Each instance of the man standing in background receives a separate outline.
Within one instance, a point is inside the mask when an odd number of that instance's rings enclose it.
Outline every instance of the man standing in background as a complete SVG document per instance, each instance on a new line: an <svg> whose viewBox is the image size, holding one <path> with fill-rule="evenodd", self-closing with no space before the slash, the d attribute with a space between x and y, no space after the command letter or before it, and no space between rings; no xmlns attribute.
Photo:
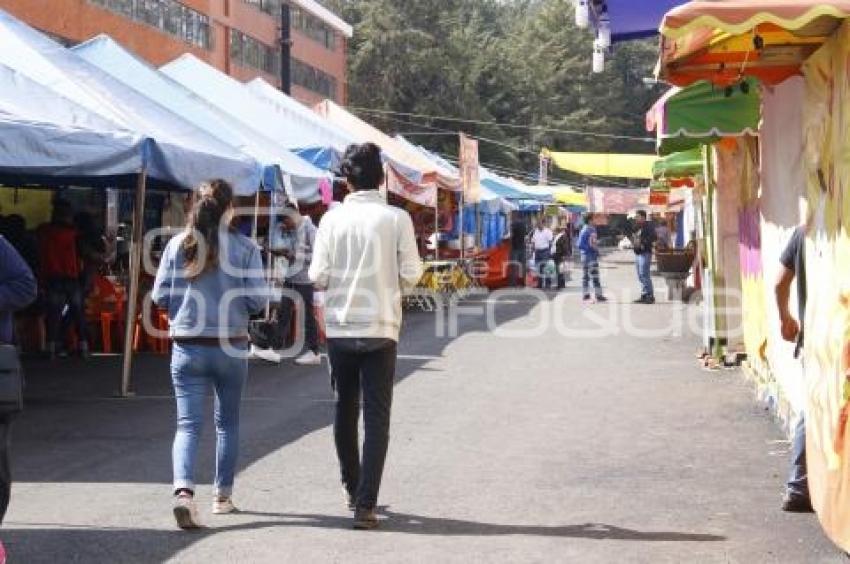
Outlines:
<svg viewBox="0 0 850 564"><path fill-rule="evenodd" d="M510 270L509 285L513 287L525 286L525 282L527 263L527 227L522 219L517 218L512 222L511 229L511 250L509 266Z"/></svg>
<svg viewBox="0 0 850 564"><path fill-rule="evenodd" d="M585 303L592 302L591 291L591 281L595 292L595 299L598 303L607 301L602 292L600 277L599 260L599 253L596 228L594 224L595 216L591 213L584 214L584 225L579 235L578 246L581 256L583 272L583 299Z"/></svg>
<svg viewBox="0 0 850 564"><path fill-rule="evenodd" d="M780 259L783 267L775 287L776 302L780 317L782 338L796 344L795 357L799 357L804 343L804 332L801 324L805 317L807 290L805 263L805 248L806 228L801 226L796 229ZM812 507L808 489L806 455L806 437L805 414L801 410L796 424L792 441L792 466L782 507L785 512L812 512ZM791 287L795 280L797 285L798 311L799 320L795 318L790 309Z"/></svg>
<svg viewBox="0 0 850 564"><path fill-rule="evenodd" d="M636 266L641 289L641 297L634 303L643 304L655 304L654 289L651 274L651 268L653 253L653 247L657 239L655 228L647 220L647 213L643 210L638 210L636 218L636 230L633 239L633 249L636 256Z"/></svg>
<svg viewBox="0 0 850 564"><path fill-rule="evenodd" d="M537 289L543 289L544 285L549 288L550 282L546 276L545 271L547 263L551 260L551 249L554 238L553 232L547 227L543 218L539 218L536 227L532 235L532 239L534 246L534 259L538 278Z"/></svg>

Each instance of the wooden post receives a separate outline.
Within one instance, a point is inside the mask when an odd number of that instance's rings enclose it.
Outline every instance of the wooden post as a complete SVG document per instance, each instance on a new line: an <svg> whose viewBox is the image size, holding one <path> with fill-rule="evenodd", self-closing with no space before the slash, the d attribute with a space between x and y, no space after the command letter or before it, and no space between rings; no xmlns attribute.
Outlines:
<svg viewBox="0 0 850 564"><path fill-rule="evenodd" d="M128 304L126 310L125 337L124 344L121 387L120 396L126 398L132 395L130 390L132 369L135 321L137 314L137 307L141 269L141 260L147 173L145 168L139 173L137 181L130 251Z"/></svg>

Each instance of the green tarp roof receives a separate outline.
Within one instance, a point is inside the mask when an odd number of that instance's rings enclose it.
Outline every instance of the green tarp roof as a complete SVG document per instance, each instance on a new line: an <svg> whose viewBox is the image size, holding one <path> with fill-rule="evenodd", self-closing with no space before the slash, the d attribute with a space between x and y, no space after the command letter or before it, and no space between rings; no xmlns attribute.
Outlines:
<svg viewBox="0 0 850 564"><path fill-rule="evenodd" d="M748 78L738 85L727 89L717 87L706 81L698 82L684 89L676 89L661 99L653 110L659 143L659 154L664 155L688 150L701 144L712 143L723 137L740 136L747 134L756 135L759 129L760 115L760 98L759 83L756 79Z"/></svg>

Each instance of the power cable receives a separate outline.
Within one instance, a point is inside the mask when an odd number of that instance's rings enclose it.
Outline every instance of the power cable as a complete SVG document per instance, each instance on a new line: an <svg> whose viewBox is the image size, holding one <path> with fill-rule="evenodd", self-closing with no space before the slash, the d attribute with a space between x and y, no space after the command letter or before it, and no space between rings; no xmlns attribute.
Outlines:
<svg viewBox="0 0 850 564"><path fill-rule="evenodd" d="M652 138L602 133L537 126L503 123L494 121L476 120L444 116L392 111L366 108L353 106L349 108L357 112L370 114L403 116L418 119L425 119L496 127L506 129L517 129L557 133L569 135L625 140L653 143L657 141Z"/></svg>

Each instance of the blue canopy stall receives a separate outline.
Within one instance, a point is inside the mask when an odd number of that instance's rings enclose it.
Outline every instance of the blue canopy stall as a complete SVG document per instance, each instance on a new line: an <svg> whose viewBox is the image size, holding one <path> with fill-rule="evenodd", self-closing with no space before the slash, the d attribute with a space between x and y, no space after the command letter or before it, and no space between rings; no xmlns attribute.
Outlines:
<svg viewBox="0 0 850 564"><path fill-rule="evenodd" d="M294 154L259 131L260 124L251 129L232 117L222 112L205 100L126 50L109 37L102 35L73 48L73 52L137 92L182 117L210 135L223 142L229 143L264 164L263 186L269 190L287 189L290 199L310 203L319 200L319 183L329 178L328 173L317 168Z"/></svg>

